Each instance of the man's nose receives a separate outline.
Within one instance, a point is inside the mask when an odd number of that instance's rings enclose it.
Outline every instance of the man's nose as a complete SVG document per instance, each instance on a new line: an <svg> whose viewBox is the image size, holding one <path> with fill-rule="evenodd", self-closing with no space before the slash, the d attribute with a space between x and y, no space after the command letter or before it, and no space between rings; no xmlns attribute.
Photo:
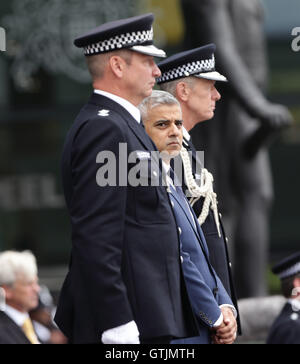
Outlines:
<svg viewBox="0 0 300 364"><path fill-rule="evenodd" d="M213 95L213 100L215 101L219 101L221 99L221 95L215 87L214 86Z"/></svg>
<svg viewBox="0 0 300 364"><path fill-rule="evenodd" d="M161 72L158 66L154 63L153 68L153 75L155 78L159 78L161 76Z"/></svg>
<svg viewBox="0 0 300 364"><path fill-rule="evenodd" d="M175 123L171 125L170 128L170 136L174 136L178 137L180 134L180 130L179 130L177 125Z"/></svg>
<svg viewBox="0 0 300 364"><path fill-rule="evenodd" d="M33 287L33 288L36 293L40 293L41 288L39 284L37 283L35 283Z"/></svg>

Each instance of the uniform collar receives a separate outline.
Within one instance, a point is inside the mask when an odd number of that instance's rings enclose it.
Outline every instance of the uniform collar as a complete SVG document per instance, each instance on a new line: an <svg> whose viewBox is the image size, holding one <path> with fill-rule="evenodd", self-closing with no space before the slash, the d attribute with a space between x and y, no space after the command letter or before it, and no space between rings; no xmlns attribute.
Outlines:
<svg viewBox="0 0 300 364"><path fill-rule="evenodd" d="M293 308L294 308L298 311L300 311L300 300L298 299L289 299L288 302L289 303L291 304Z"/></svg>
<svg viewBox="0 0 300 364"><path fill-rule="evenodd" d="M112 100L120 105L128 111L135 120L139 123L140 123L141 119L141 117L139 109L137 108L132 104L128 101L118 96L105 91L95 89L94 92L96 94L104 96Z"/></svg>

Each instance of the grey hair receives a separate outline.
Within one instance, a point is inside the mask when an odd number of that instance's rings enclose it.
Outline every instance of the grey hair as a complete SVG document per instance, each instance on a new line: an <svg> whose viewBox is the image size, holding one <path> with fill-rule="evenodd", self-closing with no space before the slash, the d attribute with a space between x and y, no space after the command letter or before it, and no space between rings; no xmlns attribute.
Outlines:
<svg viewBox="0 0 300 364"><path fill-rule="evenodd" d="M143 120L147 120L147 115L149 110L153 109L162 105L178 105L180 108L180 104L178 101L174 96L167 92L163 91L154 90L150 96L143 100L141 104L138 107L141 113L141 116Z"/></svg>
<svg viewBox="0 0 300 364"><path fill-rule="evenodd" d="M179 79L173 81L167 82L160 85L159 86L161 89L162 90L171 94L174 96L176 96L176 92L177 86L180 82L182 82L186 83L189 87L193 89L195 82L195 77L187 77Z"/></svg>
<svg viewBox="0 0 300 364"><path fill-rule="evenodd" d="M27 279L32 279L36 277L38 271L37 266L36 259L33 254L29 251L20 252L12 251L7 251L0 254L0 286L6 285L11 287L15 283L19 276L22 275Z"/></svg>

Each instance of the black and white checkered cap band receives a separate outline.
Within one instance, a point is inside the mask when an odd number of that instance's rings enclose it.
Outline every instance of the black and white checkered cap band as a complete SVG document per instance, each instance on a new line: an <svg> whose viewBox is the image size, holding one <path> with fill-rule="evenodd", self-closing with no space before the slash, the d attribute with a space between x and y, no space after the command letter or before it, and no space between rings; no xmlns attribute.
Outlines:
<svg viewBox="0 0 300 364"><path fill-rule="evenodd" d="M187 63L187 64L163 73L157 80L157 83L160 83L169 82L180 78L187 77L200 73L213 72L215 71L215 59L214 55L211 59L194 62Z"/></svg>
<svg viewBox="0 0 300 364"><path fill-rule="evenodd" d="M127 47L137 45L143 45L143 43L153 41L153 29L146 31L140 31L129 33L119 35L104 41L93 44L88 46L84 48L84 55L92 55L106 52L121 49Z"/></svg>
<svg viewBox="0 0 300 364"><path fill-rule="evenodd" d="M300 262L298 263L292 267L282 272L278 275L280 279L284 279L292 276L298 274L296 273L300 273Z"/></svg>

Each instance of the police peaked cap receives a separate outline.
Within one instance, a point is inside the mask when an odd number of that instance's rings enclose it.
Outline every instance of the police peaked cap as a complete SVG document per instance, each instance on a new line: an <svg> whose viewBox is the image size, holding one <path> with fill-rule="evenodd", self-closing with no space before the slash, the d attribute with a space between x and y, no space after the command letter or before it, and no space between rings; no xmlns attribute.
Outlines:
<svg viewBox="0 0 300 364"><path fill-rule="evenodd" d="M159 63L158 66L160 68L162 75L157 79L157 83L161 84L183 78L193 76L210 80L227 82L227 79L215 70L215 58L214 54L216 50L216 46L213 43L205 46L176 54Z"/></svg>
<svg viewBox="0 0 300 364"><path fill-rule="evenodd" d="M74 42L75 46L80 48L84 48L84 53L86 56L90 56L104 53L122 49L129 49L141 53L157 57L165 57L166 55L164 51L157 48L153 45L153 30L152 26L154 19L153 13L143 15L134 17L110 22L102 25L92 30L86 34L77 38Z"/></svg>
<svg viewBox="0 0 300 364"><path fill-rule="evenodd" d="M300 271L300 252L297 253L283 260L277 264L272 268L272 272L277 275L282 279L288 278L297 275Z"/></svg>

